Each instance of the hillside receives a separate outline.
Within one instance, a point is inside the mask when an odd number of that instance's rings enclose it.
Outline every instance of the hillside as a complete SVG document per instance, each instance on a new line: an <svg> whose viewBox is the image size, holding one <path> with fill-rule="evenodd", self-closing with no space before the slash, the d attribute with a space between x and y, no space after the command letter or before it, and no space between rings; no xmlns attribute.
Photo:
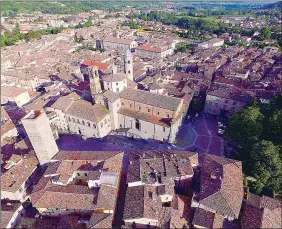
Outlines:
<svg viewBox="0 0 282 229"><path fill-rule="evenodd" d="M43 2L35 1L37 2L27 1L5 1L1 3L1 12L4 16L7 15L22 13L32 13L37 12L55 14L73 14L85 12L88 12L95 9L109 10L113 10L130 4L136 6L140 6L144 5L144 2L113 2L115 1L110 2L106 1L94 2L95 1L89 2L60 1L48 2Z"/></svg>
<svg viewBox="0 0 282 229"><path fill-rule="evenodd" d="M282 10L282 1L279 1L277 2L265 5L264 7L265 9L269 9Z"/></svg>

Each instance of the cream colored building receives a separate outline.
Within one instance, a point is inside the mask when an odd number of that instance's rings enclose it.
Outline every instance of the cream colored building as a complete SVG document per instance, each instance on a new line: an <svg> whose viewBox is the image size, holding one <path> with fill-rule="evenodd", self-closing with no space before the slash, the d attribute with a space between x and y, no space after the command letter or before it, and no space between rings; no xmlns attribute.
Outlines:
<svg viewBox="0 0 282 229"><path fill-rule="evenodd" d="M129 49L130 50L131 50L137 47L138 45L139 44L135 41L128 39L122 39L111 36L108 36L104 38L102 42L102 48L106 49L107 50L115 50L119 49L124 51L124 52Z"/></svg>
<svg viewBox="0 0 282 229"><path fill-rule="evenodd" d="M96 104L92 105L90 102L72 97L72 95L68 95L59 98L51 107L47 108L48 111L56 113L49 119L51 125L57 128L59 132L66 133L72 133L76 134L81 135L87 138L103 138L111 132L112 128L111 124L110 111L105 107L100 104Z"/></svg>
<svg viewBox="0 0 282 229"><path fill-rule="evenodd" d="M22 107L23 105L27 103L31 100L28 90L24 89L24 88L8 86L1 86L1 104L5 104L9 102L11 103L15 103L18 107Z"/></svg>
<svg viewBox="0 0 282 229"><path fill-rule="evenodd" d="M184 104L182 99L156 94L136 89L126 88L120 94L108 93L104 93L106 106L110 109L114 129L124 128L128 128L127 136L135 138L152 139L169 142L172 143L175 139L178 131L184 118L188 108L187 104Z"/></svg>

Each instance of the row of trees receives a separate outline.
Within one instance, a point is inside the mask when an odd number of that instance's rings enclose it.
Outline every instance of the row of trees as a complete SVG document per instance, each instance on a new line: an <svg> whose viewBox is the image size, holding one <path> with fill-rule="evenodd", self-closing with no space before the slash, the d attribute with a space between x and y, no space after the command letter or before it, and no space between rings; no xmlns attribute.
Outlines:
<svg viewBox="0 0 282 229"><path fill-rule="evenodd" d="M220 35L227 32L232 33L238 33L244 35L251 36L254 30L245 30L239 27L233 26L235 27L230 27L224 23L218 22L210 18L199 18L191 17L187 16L187 13L174 13L176 12L171 13L165 12L152 11L149 13L142 13L138 15L130 15L129 18L133 18L136 17L145 20L160 22L167 25L174 25L180 28L188 30L188 34L178 34L185 37L193 39L192 35L197 37L197 34L204 33L212 33Z"/></svg>
<svg viewBox="0 0 282 229"><path fill-rule="evenodd" d="M44 35L52 34L56 34L60 33L63 29L64 28L54 28L38 30L31 30L27 32L29 33L22 33L20 32L20 28L18 22L17 24L16 22L15 27L12 31L5 31L3 35L1 35L1 47L9 46L14 45L18 42L22 40L24 40L27 42L28 42L33 39L41 39L41 36Z"/></svg>
<svg viewBox="0 0 282 229"><path fill-rule="evenodd" d="M274 193L282 193L282 113L282 94L274 99L268 104L258 104L257 102L253 102L248 106L235 114L229 119L226 135L227 139L232 141L238 148L234 154L234 158L241 160L243 163L243 168L246 175L254 177L257 181L253 183L251 187L253 192L260 194L263 188L264 187L270 189Z"/></svg>

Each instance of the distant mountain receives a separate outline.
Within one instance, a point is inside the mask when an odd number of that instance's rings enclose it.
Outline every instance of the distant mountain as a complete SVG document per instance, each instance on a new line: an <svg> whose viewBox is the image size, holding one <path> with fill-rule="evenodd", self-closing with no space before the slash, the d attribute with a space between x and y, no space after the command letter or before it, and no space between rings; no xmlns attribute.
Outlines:
<svg viewBox="0 0 282 229"><path fill-rule="evenodd" d="M282 1L278 1L278 2L268 4L263 7L266 9L270 9L281 10L282 12Z"/></svg>

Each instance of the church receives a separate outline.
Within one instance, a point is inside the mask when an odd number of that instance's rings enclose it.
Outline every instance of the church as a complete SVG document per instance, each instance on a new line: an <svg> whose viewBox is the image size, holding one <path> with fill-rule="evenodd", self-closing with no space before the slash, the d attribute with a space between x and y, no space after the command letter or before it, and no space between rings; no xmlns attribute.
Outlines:
<svg viewBox="0 0 282 229"><path fill-rule="evenodd" d="M129 137L135 138L150 139L173 143L188 109L189 104L182 99L154 93L147 91L137 89L137 84L133 80L133 55L129 49L125 52L123 64L123 70L119 72L116 65L112 64L111 72L101 72L96 65L81 65L81 70L85 79L89 81L92 99L92 103L90 102L75 98L71 94L58 99L49 109L49 111L55 112L57 117L51 124L55 125L60 131L78 134L88 138L93 137L98 138L102 138L109 134L113 131L117 133L122 133Z"/></svg>

